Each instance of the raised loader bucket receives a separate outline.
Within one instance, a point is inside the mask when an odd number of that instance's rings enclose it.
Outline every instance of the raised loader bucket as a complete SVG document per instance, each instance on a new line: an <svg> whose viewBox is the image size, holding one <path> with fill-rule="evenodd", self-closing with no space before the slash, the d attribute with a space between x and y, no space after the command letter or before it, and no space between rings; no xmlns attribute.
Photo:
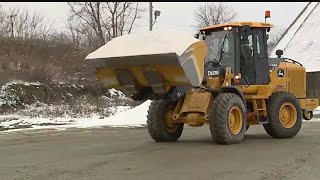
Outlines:
<svg viewBox="0 0 320 180"><path fill-rule="evenodd" d="M109 42L95 51L89 54L86 58L89 62L93 64L96 69L96 74L103 87L119 89L126 94L130 94L135 99L147 99L151 97L163 97L171 90L175 87L182 86L199 86L203 80L204 74L204 59L207 52L207 48L205 42L197 39L189 35L179 31L153 31L142 34L134 34L124 35L113 39Z"/></svg>

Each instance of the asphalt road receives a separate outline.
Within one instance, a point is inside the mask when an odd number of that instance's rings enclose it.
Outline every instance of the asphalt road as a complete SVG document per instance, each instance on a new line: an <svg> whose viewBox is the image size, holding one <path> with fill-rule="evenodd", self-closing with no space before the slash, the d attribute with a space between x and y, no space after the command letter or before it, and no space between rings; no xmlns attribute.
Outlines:
<svg viewBox="0 0 320 180"><path fill-rule="evenodd" d="M5 180L14 179L94 179L119 180L123 179L154 180L162 179L189 180L224 179L251 180L309 179L320 179L320 122L308 122L303 124L302 130L295 138L280 140L269 137L261 126L252 126L247 132L244 143L235 145L220 145L213 143L207 126L196 128L186 127L180 141L175 143L156 143L152 141L147 132L147 128L125 129L106 128L92 129L80 129L61 131L44 130L38 131L14 132L0 135L0 178Z"/></svg>

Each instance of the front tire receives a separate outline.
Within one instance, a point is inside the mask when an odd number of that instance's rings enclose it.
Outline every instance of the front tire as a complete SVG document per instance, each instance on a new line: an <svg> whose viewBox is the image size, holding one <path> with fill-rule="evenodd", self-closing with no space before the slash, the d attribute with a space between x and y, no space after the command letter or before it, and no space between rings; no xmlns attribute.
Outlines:
<svg viewBox="0 0 320 180"><path fill-rule="evenodd" d="M291 138L295 136L300 130L302 123L302 111L298 99L293 95L289 93L285 92L276 92L271 96L267 102L267 112L269 121L268 124L264 124L264 128L269 135L275 138Z"/></svg>
<svg viewBox="0 0 320 180"><path fill-rule="evenodd" d="M172 114L176 104L170 100L164 99L160 100L157 100L152 102L149 108L147 118L147 123L148 131L152 139L156 141L156 142L160 142L177 141L180 137L183 131L183 128L184 124L173 124L172 121Z"/></svg>
<svg viewBox="0 0 320 180"><path fill-rule="evenodd" d="M218 95L215 99L212 106L212 110L210 114L209 122L211 134L214 141L219 144L234 144L239 143L243 141L246 129L246 125L245 106L242 100L238 95L231 93L224 93Z"/></svg>

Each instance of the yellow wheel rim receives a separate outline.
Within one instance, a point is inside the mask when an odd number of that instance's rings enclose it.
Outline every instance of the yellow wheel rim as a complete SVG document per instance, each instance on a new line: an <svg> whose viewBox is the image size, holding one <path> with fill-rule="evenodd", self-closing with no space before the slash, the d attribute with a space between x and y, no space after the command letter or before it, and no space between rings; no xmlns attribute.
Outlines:
<svg viewBox="0 0 320 180"><path fill-rule="evenodd" d="M242 128L243 124L243 120L242 113L240 108L236 106L235 106L231 108L228 115L228 123L230 131L235 135L239 134Z"/></svg>
<svg viewBox="0 0 320 180"><path fill-rule="evenodd" d="M297 112L295 107L292 103L288 102L285 102L280 108L279 113L279 117L280 123L281 123L283 127L288 128L292 128L295 124L297 120Z"/></svg>
<svg viewBox="0 0 320 180"><path fill-rule="evenodd" d="M168 108L165 115L164 123L166 127L169 132L175 132L177 130L178 126L178 124L174 123L173 120L173 108L172 106Z"/></svg>

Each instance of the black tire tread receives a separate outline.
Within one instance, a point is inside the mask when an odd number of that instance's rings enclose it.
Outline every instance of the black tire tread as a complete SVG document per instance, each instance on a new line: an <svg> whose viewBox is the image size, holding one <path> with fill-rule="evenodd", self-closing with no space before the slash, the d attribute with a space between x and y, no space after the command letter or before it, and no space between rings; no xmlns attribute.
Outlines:
<svg viewBox="0 0 320 180"><path fill-rule="evenodd" d="M295 136L299 131L302 125L302 112L299 101L298 100L295 96L290 93L286 92L275 92L267 101L267 112L269 121L268 124L263 125L266 132L271 136L275 138L281 139L284 138L291 138ZM292 128L288 129L284 128L281 124L278 117L278 112L281 105L277 104L284 98L284 99L288 99L292 102L295 107L297 112L297 121L295 125Z"/></svg>
<svg viewBox="0 0 320 180"><path fill-rule="evenodd" d="M233 93L224 93L218 95L213 102L212 108L210 114L210 118L209 122L210 130L212 137L215 142L219 144L226 144L224 145L239 143L243 141L244 137L244 133L246 128L246 124L245 107L243 102L241 98L237 95ZM242 107L240 107L243 111L243 126L241 131L236 137L232 137L230 134L228 125L227 116L229 109L227 108L228 104L232 99L236 99L236 100L240 105Z"/></svg>
<svg viewBox="0 0 320 180"><path fill-rule="evenodd" d="M184 124L180 124L176 131L174 132L169 132L166 127L164 123L163 119L165 115L167 107L173 104L174 103L170 100L166 99L160 99L162 100L157 100L152 102L149 108L147 118L147 123L148 131L152 139L156 141L156 142L160 142L177 141L180 137L182 133Z"/></svg>

